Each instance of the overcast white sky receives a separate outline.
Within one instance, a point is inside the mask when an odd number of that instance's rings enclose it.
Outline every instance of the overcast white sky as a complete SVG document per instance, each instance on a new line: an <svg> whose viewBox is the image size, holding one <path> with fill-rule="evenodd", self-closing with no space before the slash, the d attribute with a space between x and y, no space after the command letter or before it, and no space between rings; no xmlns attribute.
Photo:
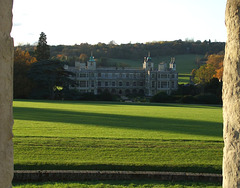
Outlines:
<svg viewBox="0 0 240 188"><path fill-rule="evenodd" d="M224 21L225 8L227 0L14 0L13 15L13 22L12 37L14 37L15 45L22 44L32 44L38 41L40 33L44 31L47 36L47 40L50 45L68 44L72 45L86 42L91 44L95 44L99 42L108 43L112 40L119 44L124 43L134 43L138 42L142 43L154 41L169 41L181 39L184 40L187 38L202 41L210 39L213 41L226 41L226 31Z"/></svg>

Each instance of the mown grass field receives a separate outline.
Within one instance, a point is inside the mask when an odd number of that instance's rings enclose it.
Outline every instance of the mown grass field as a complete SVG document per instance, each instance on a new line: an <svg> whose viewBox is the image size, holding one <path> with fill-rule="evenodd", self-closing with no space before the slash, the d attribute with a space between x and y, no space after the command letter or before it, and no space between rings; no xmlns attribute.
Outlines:
<svg viewBox="0 0 240 188"><path fill-rule="evenodd" d="M94 182L84 182L78 183L74 182L68 183L60 183L62 182L54 183L49 182L41 183L15 183L13 187L16 188L40 188L38 187L45 188L136 188L134 187L143 188L194 188L206 188L204 187L213 188L220 188L222 184L216 183L209 183L189 182L169 182L149 181L130 181L132 182L126 181L110 181L96 182L92 181Z"/></svg>
<svg viewBox="0 0 240 188"><path fill-rule="evenodd" d="M192 71L192 69L196 68L196 63L195 65L196 60L201 58L204 56L202 55L187 54L185 55L176 55L175 57L177 66L177 70L179 74L182 77L179 77L179 84L188 83L189 83L189 77ZM142 67L143 59L136 60L132 60L114 59L109 59L109 62L118 64L122 63L127 64L131 67ZM155 68L157 68L157 67L160 62L164 62L169 63L171 59L171 57L169 56L161 56L163 57L152 58L152 59L155 64Z"/></svg>
<svg viewBox="0 0 240 188"><path fill-rule="evenodd" d="M150 104L135 104L92 102L43 101L20 101L14 101L14 157L15 169L74 169L81 170L85 169L104 170L145 170L168 171L204 172L213 173L221 173L223 140L222 139L222 108L217 106L184 105L176 104L162 104L158 105Z"/></svg>

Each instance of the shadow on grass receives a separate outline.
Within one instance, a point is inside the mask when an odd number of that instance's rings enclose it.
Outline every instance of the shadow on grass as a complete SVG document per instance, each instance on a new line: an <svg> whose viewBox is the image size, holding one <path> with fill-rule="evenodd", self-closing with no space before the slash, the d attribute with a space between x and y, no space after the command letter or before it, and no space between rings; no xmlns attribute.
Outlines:
<svg viewBox="0 0 240 188"><path fill-rule="evenodd" d="M146 130L163 131L184 134L198 135L207 136L222 137L222 123L203 121L178 119L146 117L133 116L123 115L92 113L71 111L66 111L58 109L50 109L22 107L14 107L14 119L50 122L68 123L75 124L82 124L92 126L99 126L110 127L131 129Z"/></svg>
<svg viewBox="0 0 240 188"><path fill-rule="evenodd" d="M64 101L56 100L28 100L20 99L16 99L13 101L28 102L41 103L60 104L68 104L75 105L84 104L98 106L124 105L128 105L147 106L160 106L175 107L179 107L196 108L222 108L222 105L206 104L194 104L168 103L155 103L129 102L121 102L103 101L72 101L62 100Z"/></svg>
<svg viewBox="0 0 240 188"><path fill-rule="evenodd" d="M101 170L122 171L152 171L173 172L183 172L204 173L213 173L220 174L222 173L221 166L218 168L215 166L206 165L206 166L202 165L188 166L190 165L182 166L159 166L153 165L155 166L147 165L141 165L137 166L131 165L121 165L101 164L96 164L90 165L92 164L80 165L63 165L43 164L32 164L25 165L15 164L14 167L15 170Z"/></svg>

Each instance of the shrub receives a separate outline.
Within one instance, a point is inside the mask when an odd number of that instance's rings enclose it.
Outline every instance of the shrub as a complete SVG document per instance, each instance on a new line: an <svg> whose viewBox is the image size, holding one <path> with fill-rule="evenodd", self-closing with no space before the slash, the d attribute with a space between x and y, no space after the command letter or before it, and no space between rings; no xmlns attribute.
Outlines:
<svg viewBox="0 0 240 188"><path fill-rule="evenodd" d="M169 95L165 92L160 92L158 93L152 97L151 96L150 102L156 102L163 103L174 102L171 96Z"/></svg>
<svg viewBox="0 0 240 188"><path fill-rule="evenodd" d="M211 93L207 94L203 94L197 95L194 97L197 103L204 104L220 104L221 102L217 96L213 94L209 94Z"/></svg>
<svg viewBox="0 0 240 188"><path fill-rule="evenodd" d="M182 97L179 101L180 103L184 103L191 104L196 103L196 101L194 97L190 95L186 95Z"/></svg>

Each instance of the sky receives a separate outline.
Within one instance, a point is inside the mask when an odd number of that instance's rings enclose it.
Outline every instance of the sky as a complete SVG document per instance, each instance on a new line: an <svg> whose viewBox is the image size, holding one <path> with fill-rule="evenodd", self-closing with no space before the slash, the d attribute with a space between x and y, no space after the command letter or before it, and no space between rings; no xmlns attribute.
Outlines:
<svg viewBox="0 0 240 188"><path fill-rule="evenodd" d="M206 40L226 42L226 31L224 19L225 14L226 0L14 0L13 11L13 26L11 35L14 39L15 46L27 44L36 44L42 31L47 35L47 41L49 45L71 45L85 43L93 44L102 43L108 43L113 40L118 44L125 43L143 43L157 41L167 41L192 39L202 41Z"/></svg>

